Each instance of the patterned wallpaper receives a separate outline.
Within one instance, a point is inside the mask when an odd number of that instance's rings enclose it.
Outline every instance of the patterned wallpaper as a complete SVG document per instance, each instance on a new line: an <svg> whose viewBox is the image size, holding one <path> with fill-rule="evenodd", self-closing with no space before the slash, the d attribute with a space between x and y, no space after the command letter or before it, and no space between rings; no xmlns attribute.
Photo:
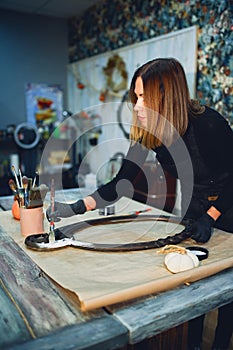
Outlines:
<svg viewBox="0 0 233 350"><path fill-rule="evenodd" d="M197 96L202 102L215 108L220 112L233 124L233 4L231 0L142 0L103 0L94 6L80 18L74 17L69 20L69 59L70 63L98 54L158 36L194 25L198 26L197 80Z"/></svg>

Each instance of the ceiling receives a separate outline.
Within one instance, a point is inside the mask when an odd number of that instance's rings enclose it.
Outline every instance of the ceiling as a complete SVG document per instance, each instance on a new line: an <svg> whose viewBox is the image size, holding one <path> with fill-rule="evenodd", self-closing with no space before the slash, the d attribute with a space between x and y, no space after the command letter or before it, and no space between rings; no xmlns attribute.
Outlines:
<svg viewBox="0 0 233 350"><path fill-rule="evenodd" d="M87 9L91 7L96 3L103 1L101 0L0 0L0 9L3 9L33 14L50 16L62 18L67 18L75 16L81 16Z"/></svg>

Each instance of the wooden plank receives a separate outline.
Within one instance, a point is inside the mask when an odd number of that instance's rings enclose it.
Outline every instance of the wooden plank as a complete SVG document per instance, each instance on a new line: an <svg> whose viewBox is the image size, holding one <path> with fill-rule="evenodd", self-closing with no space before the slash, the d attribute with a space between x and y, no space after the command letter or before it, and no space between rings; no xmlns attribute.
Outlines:
<svg viewBox="0 0 233 350"><path fill-rule="evenodd" d="M128 339L127 328L121 324L111 316L107 316L87 322L84 324L76 325L68 327L44 337L20 345L12 346L9 350L49 350L53 349L60 350L82 350L86 349L91 350L101 350L106 349L110 350L122 348L126 348Z"/></svg>
<svg viewBox="0 0 233 350"><path fill-rule="evenodd" d="M134 344L140 342L146 338L150 338L164 331L181 324L198 316L206 313L216 308L233 301L233 269L229 269L210 277L196 282L188 286L183 286L155 296L150 296L150 298L137 300L136 302L124 303L113 306L109 306L108 309L113 315L129 329L130 344Z"/></svg>
<svg viewBox="0 0 233 350"><path fill-rule="evenodd" d="M147 339L135 344L130 344L127 349L128 350L178 350L176 349L183 350L187 350L187 343L188 327L188 323L186 323L168 330L157 335L151 338Z"/></svg>
<svg viewBox="0 0 233 350"><path fill-rule="evenodd" d="M6 291L5 291L0 284L0 306L1 304L0 311L0 347L1 349L6 346L10 343L15 343L20 339L21 341L25 341L31 338L30 333L23 320L17 308L14 304L9 297Z"/></svg>
<svg viewBox="0 0 233 350"><path fill-rule="evenodd" d="M57 331L64 327L83 324L96 319L100 322L101 318L105 316L106 312L101 309L97 311L84 313L80 310L78 302L72 296L65 293L64 290L51 281L41 270L5 232L0 225L0 235L1 239L0 248L0 278L2 290L2 299L6 300L6 294L9 299L7 303L6 308L2 309L3 317L6 321L11 323L10 327L13 335L8 337L8 340L0 338L0 347L8 341L8 345L19 343L26 340L45 336L52 332ZM5 330L4 320L1 325L0 334ZM113 326L112 333L116 332ZM9 310L13 311L9 316ZM125 327L123 332L127 333ZM9 304L13 304L8 309ZM108 316L108 323L110 322Z"/></svg>

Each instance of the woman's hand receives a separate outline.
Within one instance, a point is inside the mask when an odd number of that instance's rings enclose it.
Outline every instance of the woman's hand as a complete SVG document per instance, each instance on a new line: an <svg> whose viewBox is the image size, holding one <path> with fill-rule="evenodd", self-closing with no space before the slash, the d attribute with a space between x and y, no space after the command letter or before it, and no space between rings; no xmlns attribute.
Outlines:
<svg viewBox="0 0 233 350"><path fill-rule="evenodd" d="M81 199L74 203L70 204L58 202L55 202L54 207L54 212L51 212L51 206L47 209L46 214L47 219L50 223L50 221L55 221L53 222L59 221L59 218L65 218L70 217L74 215L80 214L84 214L87 210L83 200Z"/></svg>
<svg viewBox="0 0 233 350"><path fill-rule="evenodd" d="M213 228L215 221L211 216L206 213L205 214L201 216L198 220L193 223L191 228L192 234L191 238L195 240L196 242L200 242L204 243L208 241L210 238L213 231Z"/></svg>

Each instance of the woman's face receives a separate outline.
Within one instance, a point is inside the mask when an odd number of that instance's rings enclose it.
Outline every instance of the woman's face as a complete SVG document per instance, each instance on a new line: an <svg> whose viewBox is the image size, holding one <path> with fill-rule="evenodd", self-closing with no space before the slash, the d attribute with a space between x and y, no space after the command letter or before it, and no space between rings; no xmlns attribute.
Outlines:
<svg viewBox="0 0 233 350"><path fill-rule="evenodd" d="M147 126L147 115L145 106L144 101L144 97L143 82L141 77L138 77L136 80L135 84L135 88L134 92L137 97L137 101L134 107L134 111L137 113L137 117L140 123L140 126L146 128Z"/></svg>

